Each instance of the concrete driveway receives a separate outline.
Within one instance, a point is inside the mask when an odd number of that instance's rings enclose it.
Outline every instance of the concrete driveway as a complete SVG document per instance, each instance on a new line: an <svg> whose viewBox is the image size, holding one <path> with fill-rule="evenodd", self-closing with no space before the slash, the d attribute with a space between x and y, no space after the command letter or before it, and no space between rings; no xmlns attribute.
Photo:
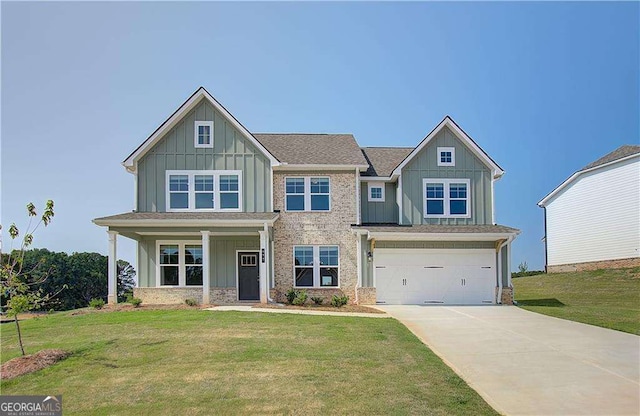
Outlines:
<svg viewBox="0 0 640 416"><path fill-rule="evenodd" d="M438 355L490 404L499 412L509 415L640 415L640 337L620 332L532 313L513 306L461 306L457 307L396 305L379 307L403 323Z"/></svg>

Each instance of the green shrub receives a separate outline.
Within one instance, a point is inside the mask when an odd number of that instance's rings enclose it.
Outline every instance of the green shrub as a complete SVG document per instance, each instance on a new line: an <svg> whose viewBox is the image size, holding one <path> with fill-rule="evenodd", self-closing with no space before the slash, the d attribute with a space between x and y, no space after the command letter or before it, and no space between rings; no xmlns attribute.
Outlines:
<svg viewBox="0 0 640 416"><path fill-rule="evenodd" d="M99 298L92 298L89 303L89 306L92 308L97 309L101 309L104 307L105 303L105 302L103 299Z"/></svg>
<svg viewBox="0 0 640 416"><path fill-rule="evenodd" d="M304 290L300 291L299 291L297 295L292 302L293 305L302 306L305 304L308 298L307 292Z"/></svg>
<svg viewBox="0 0 640 416"><path fill-rule="evenodd" d="M288 290L285 295L288 304L293 304L294 299L295 300L299 293L300 292L292 288Z"/></svg>
<svg viewBox="0 0 640 416"><path fill-rule="evenodd" d="M134 308L135 308L139 307L142 303L142 299L134 297L132 297L129 302L130 303L132 304Z"/></svg>
<svg viewBox="0 0 640 416"><path fill-rule="evenodd" d="M324 299L323 297L315 296L313 297L311 297L311 299L315 305L322 305L324 301Z"/></svg>
<svg viewBox="0 0 640 416"><path fill-rule="evenodd" d="M185 298L185 304L189 306L197 306L198 304L198 303L195 299L191 298L187 298L186 300Z"/></svg>
<svg viewBox="0 0 640 416"><path fill-rule="evenodd" d="M341 307L347 304L348 303L349 297L345 295L340 296L336 295L333 295L331 301L331 305L335 307Z"/></svg>

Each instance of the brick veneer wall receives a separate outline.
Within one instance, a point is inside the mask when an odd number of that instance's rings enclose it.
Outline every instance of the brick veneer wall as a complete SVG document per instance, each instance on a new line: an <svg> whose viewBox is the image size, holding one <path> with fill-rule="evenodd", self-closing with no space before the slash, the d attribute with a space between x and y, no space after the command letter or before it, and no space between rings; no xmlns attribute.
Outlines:
<svg viewBox="0 0 640 416"><path fill-rule="evenodd" d="M610 260L589 262L569 264L559 265L553 265L547 266L547 273L559 273L563 272L586 271L605 269L612 269L636 267L640 267L640 257Z"/></svg>
<svg viewBox="0 0 640 416"><path fill-rule="evenodd" d="M376 304L376 287L361 287L357 289L358 293L358 304L365 305L372 305Z"/></svg>
<svg viewBox="0 0 640 416"><path fill-rule="evenodd" d="M274 172L274 209L280 210L280 216L274 225L274 259L275 263L274 300L281 302L285 300L284 295L293 285L293 245L339 245L339 288L316 289L306 289L310 296L323 296L328 302L333 294L344 294L348 296L352 304L355 300L355 288L357 281L357 248L356 237L351 231L351 225L357 222L355 172L335 172L312 175L308 172ZM330 178L330 212L285 212L285 177L289 177L318 176Z"/></svg>
<svg viewBox="0 0 640 416"><path fill-rule="evenodd" d="M187 299L195 299L198 303L202 303L202 288L194 287L177 287L173 288L161 287L139 287L133 289L134 296L142 299L143 304L181 304ZM210 288L210 302L213 304L232 304L238 302L236 288Z"/></svg>

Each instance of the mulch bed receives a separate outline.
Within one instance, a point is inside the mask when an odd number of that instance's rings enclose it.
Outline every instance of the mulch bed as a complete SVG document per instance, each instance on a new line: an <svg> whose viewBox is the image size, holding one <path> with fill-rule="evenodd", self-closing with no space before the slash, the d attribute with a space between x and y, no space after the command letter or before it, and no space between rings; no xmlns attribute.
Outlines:
<svg viewBox="0 0 640 416"><path fill-rule="evenodd" d="M70 314L72 316L104 312L126 311L151 310L179 310L200 309L206 307L212 307L217 305L205 305L189 306L185 304L141 304L140 306L136 307L128 303L119 303L115 305L105 305L102 309L84 308L76 310Z"/></svg>
<svg viewBox="0 0 640 416"><path fill-rule="evenodd" d="M7 380L46 368L64 359L71 354L67 352L59 349L46 349L31 355L22 356L12 359L1 365L0 370L0 379Z"/></svg>
<svg viewBox="0 0 640 416"><path fill-rule="evenodd" d="M327 305L319 306L313 305L301 306L277 304L256 304L252 306L255 308L287 309L292 309L312 311L321 311L340 312L347 313L351 312L362 313L385 314L385 312L377 309L361 305L345 305L339 308Z"/></svg>

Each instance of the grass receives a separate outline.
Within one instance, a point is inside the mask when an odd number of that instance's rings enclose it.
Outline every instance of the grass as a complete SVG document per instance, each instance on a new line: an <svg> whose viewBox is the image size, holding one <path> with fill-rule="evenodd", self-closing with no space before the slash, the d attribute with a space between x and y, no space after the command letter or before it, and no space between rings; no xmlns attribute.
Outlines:
<svg viewBox="0 0 640 416"><path fill-rule="evenodd" d="M513 279L516 302L525 309L548 315L640 335L640 268L564 273L532 276Z"/></svg>
<svg viewBox="0 0 640 416"><path fill-rule="evenodd" d="M497 414L486 402L401 324L393 319L387 319L234 312L211 312L196 310L138 310L125 312L96 312L79 315L64 313L23 321L22 326L28 354L46 348L61 348L73 353L70 357L44 370L0 383L2 394L63 394L64 414L191 414L426 414L439 415L462 414ZM3 363L19 354L14 326L3 323L0 351Z"/></svg>

